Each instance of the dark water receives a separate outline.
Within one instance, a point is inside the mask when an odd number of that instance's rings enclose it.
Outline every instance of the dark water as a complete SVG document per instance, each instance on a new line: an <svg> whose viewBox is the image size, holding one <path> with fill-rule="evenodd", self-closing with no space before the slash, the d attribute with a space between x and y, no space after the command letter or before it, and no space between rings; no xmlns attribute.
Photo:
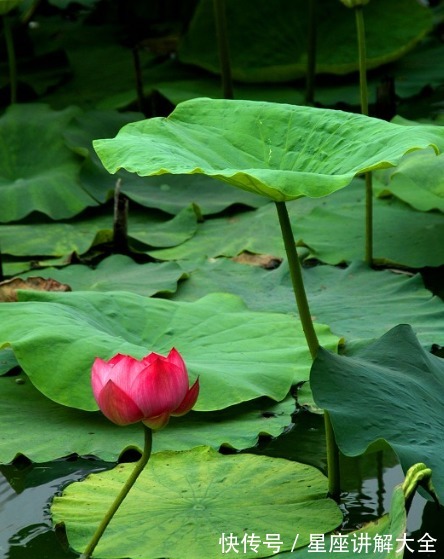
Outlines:
<svg viewBox="0 0 444 559"><path fill-rule="evenodd" d="M62 534L56 534L52 526L49 513L49 505L53 496L69 483L81 479L92 472L112 468L115 464L89 459L73 457L69 459L40 464L33 464L23 458L13 464L0 467L0 559L72 559L79 557L70 550ZM341 506L344 513L344 530L353 529L380 516L389 510L392 491L395 486L403 481L403 473L390 450L352 459L342 459L342 486L344 491ZM283 435L274 440L264 439L251 452L301 461L325 470L325 447L323 435L323 421L321 417L303 412L294 417L295 424ZM432 553L405 554L405 557L414 557L440 559L444 558L444 508L437 509L435 505L417 494L409 511L408 529L412 538L416 541L426 533L433 534L438 540Z"/></svg>

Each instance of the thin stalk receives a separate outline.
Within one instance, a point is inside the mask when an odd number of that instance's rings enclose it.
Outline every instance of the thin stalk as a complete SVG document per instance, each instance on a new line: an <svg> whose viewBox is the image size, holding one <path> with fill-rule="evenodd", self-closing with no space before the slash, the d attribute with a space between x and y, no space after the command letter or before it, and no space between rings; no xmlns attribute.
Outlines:
<svg viewBox="0 0 444 559"><path fill-rule="evenodd" d="M380 518L384 513L384 495L385 493L384 476L383 451L382 450L376 452L377 479L377 486L378 484L377 492L377 514Z"/></svg>
<svg viewBox="0 0 444 559"><path fill-rule="evenodd" d="M289 216L285 202L275 202L276 206L286 252L288 260L293 288L301 322L309 349L313 360L315 359L319 347L319 343L312 320L309 307L302 276L302 272L292 231Z"/></svg>
<svg viewBox="0 0 444 559"><path fill-rule="evenodd" d="M356 24L359 62L360 90L360 94L361 114L369 116L368 101L367 70L367 60L365 31L363 5L359 5L354 8ZM372 175L369 171L365 176L365 205L366 209L365 228L365 261L370 267L373 262L373 202Z"/></svg>
<svg viewBox="0 0 444 559"><path fill-rule="evenodd" d="M276 206L289 266L293 289L300 318L308 346L313 360L315 359L319 347L319 343L312 320L302 276L302 272L292 231L289 216L285 202L275 202ZM339 452L328 412L324 410L324 418L326 439L329 494L335 500L339 501L340 490Z"/></svg>
<svg viewBox="0 0 444 559"><path fill-rule="evenodd" d="M213 0L215 22L218 44L221 75L223 95L223 99L234 99L234 95L232 82L227 29L225 0Z"/></svg>
<svg viewBox="0 0 444 559"><path fill-rule="evenodd" d="M12 104L16 103L17 99L17 71L16 60L13 37L10 21L8 15L4 14L3 19L4 33L5 37L7 52L9 69L10 91L10 103Z"/></svg>
<svg viewBox="0 0 444 559"><path fill-rule="evenodd" d="M317 0L309 0L308 7L308 29L307 52L306 86L305 97L305 104L312 106L314 105L315 84L316 62L316 49L317 37L316 16Z"/></svg>
<svg viewBox="0 0 444 559"><path fill-rule="evenodd" d="M128 235L128 215L129 201L127 197L121 193L121 179L119 178L116 182L114 194L114 207L113 230L113 252L121 254L129 254Z"/></svg>
<svg viewBox="0 0 444 559"><path fill-rule="evenodd" d="M363 5L359 5L354 8L356 24L358 48L359 66L360 88L360 95L361 113L368 116L369 112L368 107L368 97L367 74L367 61L366 44L365 29L363 9Z"/></svg>
<svg viewBox="0 0 444 559"><path fill-rule="evenodd" d="M94 535L84 552L80 557L80 559L89 559L107 527L116 512L134 484L146 465L150 457L152 448L152 430L144 425L143 424L145 437L144 448L142 455L128 479L125 483L120 492L102 520Z"/></svg>
<svg viewBox="0 0 444 559"><path fill-rule="evenodd" d="M327 455L328 490L328 495L338 503L340 499L340 463L339 452L329 414L327 410L324 410L324 421L326 441Z"/></svg>

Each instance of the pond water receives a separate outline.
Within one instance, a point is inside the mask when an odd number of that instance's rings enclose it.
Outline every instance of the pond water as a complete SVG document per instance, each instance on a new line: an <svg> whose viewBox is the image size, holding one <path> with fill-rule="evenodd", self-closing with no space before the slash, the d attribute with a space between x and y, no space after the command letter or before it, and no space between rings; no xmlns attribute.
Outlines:
<svg viewBox="0 0 444 559"><path fill-rule="evenodd" d="M49 508L51 498L70 482L81 479L92 472L112 468L114 464L85 458L71 457L67 459L41 464L33 464L23 457L13 464L0 467L0 559L75 559L79 556L70 550L62 534L56 534L51 523ZM344 491L341 504L344 514L344 529L352 529L378 517L389 510L392 491L395 485L403 481L403 473L390 450L352 459L342 459L342 484ZM294 415L294 423L283 435L273 440L263 438L255 448L244 451L301 461L315 466L321 469L325 468L324 456L325 452L322 417L305 412ZM417 493L409 513L408 530L415 542L426 532L438 539L433 553L406 553L404 557L415 557L439 559L444 558L444 507L438 508ZM232 452L229 448L221 450L225 453Z"/></svg>

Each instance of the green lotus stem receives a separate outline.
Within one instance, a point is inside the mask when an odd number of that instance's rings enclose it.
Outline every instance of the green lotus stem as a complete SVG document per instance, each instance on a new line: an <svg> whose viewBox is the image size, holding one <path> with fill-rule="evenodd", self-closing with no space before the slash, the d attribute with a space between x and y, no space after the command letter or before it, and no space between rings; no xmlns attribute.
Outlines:
<svg viewBox="0 0 444 559"><path fill-rule="evenodd" d="M121 178L117 179L114 194L114 207L113 230L113 251L120 254L129 254L128 235L128 210L129 202L127 197L121 193Z"/></svg>
<svg viewBox="0 0 444 559"><path fill-rule="evenodd" d="M316 65L316 16L317 0L309 0L308 9L308 29L307 52L306 86L305 97L305 104L313 106L314 104L315 81Z"/></svg>
<svg viewBox="0 0 444 559"><path fill-rule="evenodd" d="M367 58L366 47L365 26L364 22L363 5L354 7L356 24L358 46L359 66L360 88L360 95L361 113L368 116L369 112L368 107L368 97L367 74Z"/></svg>
<svg viewBox="0 0 444 559"><path fill-rule="evenodd" d="M324 422L326 442L327 456L328 491L329 496L337 502L340 500L340 471L339 450L336 441L332 425L328 411L324 409Z"/></svg>
<svg viewBox="0 0 444 559"><path fill-rule="evenodd" d="M143 424L145 437L144 448L142 455L131 474L113 503L107 512L87 547L79 559L89 559L107 527L116 512L134 484L146 465L150 457L152 448L152 430L144 425Z"/></svg>
<svg viewBox="0 0 444 559"><path fill-rule="evenodd" d="M228 36L227 32L225 0L213 0L216 29L218 44L220 64L222 84L223 96L224 99L234 99L229 52Z"/></svg>
<svg viewBox="0 0 444 559"><path fill-rule="evenodd" d="M369 115L368 102L367 69L367 60L365 31L363 7L361 4L354 7L355 15L358 45L360 88L360 97L361 113L367 116ZM365 261L370 266L373 262L373 201L372 174L369 172L365 174L365 205L366 209L365 228Z"/></svg>
<svg viewBox="0 0 444 559"><path fill-rule="evenodd" d="M13 37L10 22L8 16L4 14L3 19L4 30L8 60L9 69L10 89L10 103L12 104L16 103L17 97L17 78L16 61Z"/></svg>
<svg viewBox="0 0 444 559"><path fill-rule="evenodd" d="M293 289L300 318L308 346L313 360L315 359L319 346L319 342L314 327L310 311L302 276L302 271L296 247L289 217L285 202L275 202L278 214L281 229L289 266ZM340 489L339 452L328 412L324 410L324 418L326 439L327 455L327 465L329 489L329 496L339 501Z"/></svg>
<svg viewBox="0 0 444 559"><path fill-rule="evenodd" d="M275 202L277 210L285 248L288 260L292 284L299 313L300 318L308 346L313 360L315 359L319 346L319 342L316 334L311 316L302 276L302 271L298 256L287 208L285 202Z"/></svg>

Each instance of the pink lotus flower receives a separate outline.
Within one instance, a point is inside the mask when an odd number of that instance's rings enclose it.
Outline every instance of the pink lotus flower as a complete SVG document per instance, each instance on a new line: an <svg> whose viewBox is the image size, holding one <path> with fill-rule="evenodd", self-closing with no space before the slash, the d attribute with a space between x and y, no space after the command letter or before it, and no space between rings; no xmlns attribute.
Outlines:
<svg viewBox="0 0 444 559"><path fill-rule="evenodd" d="M107 361L96 358L92 368L92 387L94 396L101 410L107 418L119 425L125 425L141 421L152 429L160 429L168 423L170 416L180 416L189 412L196 402L199 391L199 383L198 378L190 389L188 376L185 364L177 350L173 348L167 357L152 353L140 360L126 355L118 354Z"/></svg>

